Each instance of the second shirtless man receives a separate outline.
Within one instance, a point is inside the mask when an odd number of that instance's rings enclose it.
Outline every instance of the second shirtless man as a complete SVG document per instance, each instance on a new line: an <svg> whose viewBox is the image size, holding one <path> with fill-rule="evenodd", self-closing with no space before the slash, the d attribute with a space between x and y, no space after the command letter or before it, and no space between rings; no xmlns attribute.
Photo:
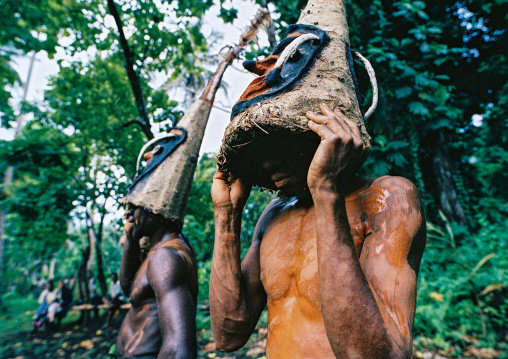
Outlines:
<svg viewBox="0 0 508 359"><path fill-rule="evenodd" d="M282 193L283 198L273 201L265 210L258 222L251 245L242 262L240 256L240 234L242 211L250 192L250 186L239 179L232 181L227 173L217 172L213 180L212 197L215 208L216 234L210 288L210 303L213 334L219 351L233 351L242 347L250 337L264 308L268 303L268 318L267 357L275 359L316 358L410 358L412 351L412 331L415 308L417 275L426 239L424 219L419 195L414 185L404 178L387 176L372 180L354 176L365 160L365 149L358 126L337 110L333 111L325 105L320 106L322 114L307 112L310 129L320 136L321 141L315 153L300 153L298 147L283 153L276 151L267 154L258 170L271 181L269 187Z"/></svg>
<svg viewBox="0 0 508 359"><path fill-rule="evenodd" d="M130 203L133 199L143 204L144 197L134 195L128 200L124 218L124 228L126 235L120 269L120 282L123 292L129 296L132 307L126 315L117 338L116 353L117 358L134 358L141 359L164 358L181 359L196 358L197 352L196 325L195 321L198 290L198 283L195 253L187 238L180 231L181 226L168 218L144 207ZM171 154L185 136L182 128L173 128L167 136L170 142L156 146L154 150L142 155L148 161L145 170L159 166L162 161L159 157L166 153ZM153 185L150 190L164 197L159 184L155 189ZM175 179L165 175L161 183ZM134 187L141 177L136 177Z"/></svg>
<svg viewBox="0 0 508 359"><path fill-rule="evenodd" d="M198 287L195 258L192 248L185 237L171 226L163 217L150 213L140 207L129 206L125 213L125 227L126 236L120 269L120 280L123 292L129 294L132 307L128 312L122 324L116 346L116 354L118 358L195 358L197 354L195 316ZM141 237L148 237L152 240L149 251L144 257L140 248Z"/></svg>

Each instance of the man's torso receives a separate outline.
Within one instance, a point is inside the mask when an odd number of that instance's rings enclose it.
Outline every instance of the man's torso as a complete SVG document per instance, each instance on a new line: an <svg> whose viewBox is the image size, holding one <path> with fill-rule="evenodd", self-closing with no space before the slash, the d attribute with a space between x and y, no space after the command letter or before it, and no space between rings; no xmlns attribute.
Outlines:
<svg viewBox="0 0 508 359"><path fill-rule="evenodd" d="M325 327L320 308L320 300L317 255L315 213L313 207L298 206L295 202L285 205L280 214L267 228L261 242L260 253L261 279L267 295L269 316L268 328L267 356L273 358L335 358L326 335ZM371 230L368 221L370 215L381 210L383 205L383 199L386 195L380 187L376 185L377 180L372 183L366 182L363 187L346 197L346 208L352 235L358 256L360 256L364 240Z"/></svg>
<svg viewBox="0 0 508 359"><path fill-rule="evenodd" d="M130 295L131 307L123 321L117 341L117 357L127 357L145 355L157 355L160 350L162 343L162 337L159 325L159 320L156 296L150 284L147 272L150 259L155 251L170 248L176 249L181 257L186 261L189 272L189 287L195 299L197 295L197 278L194 260L188 248L183 243L181 239L163 242L150 251L136 274Z"/></svg>

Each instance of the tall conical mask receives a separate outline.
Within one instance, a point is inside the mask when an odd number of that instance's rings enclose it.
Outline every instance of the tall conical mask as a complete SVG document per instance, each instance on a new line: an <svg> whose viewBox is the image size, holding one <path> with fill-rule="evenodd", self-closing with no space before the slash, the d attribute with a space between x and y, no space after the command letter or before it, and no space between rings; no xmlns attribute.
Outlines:
<svg viewBox="0 0 508 359"><path fill-rule="evenodd" d="M211 108L224 73L233 60L237 59L243 48L253 39L263 23L269 19L269 11L261 8L242 34L238 44L230 47L216 71L209 81L200 97L190 108L178 123L176 130L159 138L150 141L142 148L137 165L137 174L133 184L123 199L122 203L141 207L146 210L164 217L178 228L182 227L186 208L200 149ZM139 163L144 151L150 146L154 146L152 151L153 157L141 173L139 171Z"/></svg>
<svg viewBox="0 0 508 359"><path fill-rule="evenodd" d="M190 108L178 123L177 131L183 135L177 134L166 136L149 143L154 146L153 157L142 172L137 175L134 183L123 199L123 203L141 207L150 212L163 216L180 229L183 224L183 220L193 178L198 159L200 148L213 100L209 101L199 98Z"/></svg>
<svg viewBox="0 0 508 359"><path fill-rule="evenodd" d="M350 50L345 5L343 0L310 0L301 14L297 24L289 26L284 39L277 45L270 56L261 61L244 61L244 68L258 75L247 88L233 108L231 121L226 129L219 155L219 165L233 175L241 177L254 184L267 187L265 181L260 174L260 162L269 151L293 151L297 148L314 152L320 141L319 137L308 128L307 111L319 112L319 104L324 103L333 108L338 108L349 118L353 120L359 125L366 148L370 150L370 137L365 128L363 115L360 109L358 98L360 97L353 68L353 60Z"/></svg>

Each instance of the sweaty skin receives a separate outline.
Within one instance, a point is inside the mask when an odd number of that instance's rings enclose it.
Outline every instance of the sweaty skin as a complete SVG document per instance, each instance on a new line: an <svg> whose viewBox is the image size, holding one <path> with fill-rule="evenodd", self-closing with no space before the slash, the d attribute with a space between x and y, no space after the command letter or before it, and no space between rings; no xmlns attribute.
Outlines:
<svg viewBox="0 0 508 359"><path fill-rule="evenodd" d="M267 357L276 359L291 358L410 358L412 350L412 331L416 298L416 283L421 258L425 245L425 224L418 192L405 178L385 176L371 181L353 175L365 160L365 151L358 127L341 113L321 105L322 115L308 113L309 127L321 137L321 142L312 160L306 177L301 175L301 168L292 164L289 159L275 156L266 160L262 167L273 180L273 189L280 190L289 199L273 201L265 210L258 222L252 243L244 259L240 262L240 234L242 210L251 188L239 179L231 183L226 173L216 172L212 188L212 196L215 208L216 234L210 288L210 298L212 329L219 350L234 351L243 346L251 335L263 309L268 303L268 322ZM307 185L312 201L292 196Z"/></svg>
<svg viewBox="0 0 508 359"><path fill-rule="evenodd" d="M195 256L192 247L180 233L173 230L162 218L147 212L138 206L126 209L124 226L127 237L123 252L120 270L120 282L124 293L129 293L132 306L123 321L117 341L116 352L118 358L152 355L159 358L195 358L197 354L197 347L195 317L198 287ZM141 258L139 240L145 236L151 237L151 246L146 258Z"/></svg>

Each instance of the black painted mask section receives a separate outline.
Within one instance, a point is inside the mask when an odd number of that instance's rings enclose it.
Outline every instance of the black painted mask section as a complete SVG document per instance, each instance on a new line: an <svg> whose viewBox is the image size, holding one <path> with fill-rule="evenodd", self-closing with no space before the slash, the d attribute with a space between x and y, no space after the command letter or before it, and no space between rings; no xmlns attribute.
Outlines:
<svg viewBox="0 0 508 359"><path fill-rule="evenodd" d="M148 164L139 175L137 175L132 186L128 189L127 193L139 182L144 178L150 175L170 154L174 152L179 145L184 142L187 136L187 132L184 128L180 127L174 127L169 130L176 129L181 131L183 135L173 133L174 136L163 138L153 144L153 157L148 163Z"/></svg>
<svg viewBox="0 0 508 359"><path fill-rule="evenodd" d="M313 34L319 37L318 39L307 41L300 45L296 53L283 65L281 69L273 69L264 77L264 83L270 89L262 94L249 99L237 102L232 109L231 119L246 109L260 102L271 99L281 94L292 90L298 85L301 79L305 77L317 58L321 55L321 51L327 46L330 40L329 36L323 30L311 25L296 24L288 27L285 35L285 39L278 44L273 51L272 55L280 55L283 51L297 36L287 38L286 35L295 33L306 34ZM253 66L253 61L247 61L243 64L247 69Z"/></svg>

